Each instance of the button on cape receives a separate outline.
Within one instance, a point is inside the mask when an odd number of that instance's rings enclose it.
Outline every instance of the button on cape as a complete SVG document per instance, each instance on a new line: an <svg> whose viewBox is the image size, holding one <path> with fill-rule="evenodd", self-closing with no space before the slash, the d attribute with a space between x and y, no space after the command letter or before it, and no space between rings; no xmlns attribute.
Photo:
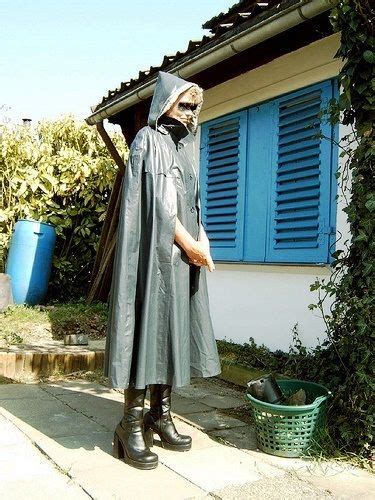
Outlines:
<svg viewBox="0 0 375 500"><path fill-rule="evenodd" d="M116 248L109 301L109 315L105 350L104 375L108 376L111 387L122 388L133 387L142 388L149 384L166 384L178 387L190 384L190 377L210 377L220 373L220 363L209 311L206 277L206 268L189 264L186 254L174 241L176 216L194 238L198 239L201 220L197 166L194 162L194 136L183 124L162 114L182 93L194 84L160 71L150 110L148 125L140 130L132 143L123 182Z"/></svg>

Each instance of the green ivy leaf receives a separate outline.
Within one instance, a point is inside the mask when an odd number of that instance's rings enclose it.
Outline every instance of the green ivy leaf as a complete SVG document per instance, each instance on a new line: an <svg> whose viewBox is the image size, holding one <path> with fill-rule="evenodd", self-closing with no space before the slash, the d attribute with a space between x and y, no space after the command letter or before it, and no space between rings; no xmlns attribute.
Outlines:
<svg viewBox="0 0 375 500"><path fill-rule="evenodd" d="M375 212L375 194L371 194L369 198L365 204L365 207L371 212Z"/></svg>
<svg viewBox="0 0 375 500"><path fill-rule="evenodd" d="M363 59L364 57L365 61L371 64L374 64L375 62L375 53L370 50L366 50L363 54Z"/></svg>

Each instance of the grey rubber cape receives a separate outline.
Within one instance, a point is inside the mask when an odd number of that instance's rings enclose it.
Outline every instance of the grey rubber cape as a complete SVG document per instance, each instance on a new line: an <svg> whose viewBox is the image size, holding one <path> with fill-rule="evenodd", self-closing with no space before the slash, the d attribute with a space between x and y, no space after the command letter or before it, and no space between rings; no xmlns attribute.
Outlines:
<svg viewBox="0 0 375 500"><path fill-rule="evenodd" d="M109 301L109 315L105 350L104 373L112 387L121 388L133 387L143 388L150 384L167 384L177 387L190 384L190 377L210 377L220 373L220 363L209 311L206 277L206 269L189 264L186 254L173 240L177 215L185 228L197 239L201 228L198 171L194 152L195 130L189 131L180 123L163 121L163 114L182 92L195 84L160 71L149 113L148 125L139 131L131 145L121 193L121 204L114 264Z"/></svg>

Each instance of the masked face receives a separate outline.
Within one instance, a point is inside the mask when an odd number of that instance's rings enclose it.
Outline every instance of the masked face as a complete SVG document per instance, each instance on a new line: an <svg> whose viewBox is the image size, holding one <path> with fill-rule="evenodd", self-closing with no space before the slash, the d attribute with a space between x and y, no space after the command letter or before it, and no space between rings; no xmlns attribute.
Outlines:
<svg viewBox="0 0 375 500"><path fill-rule="evenodd" d="M195 132L198 124L198 116L203 102L201 89L198 87L193 87L182 93L165 114L183 123L191 132Z"/></svg>

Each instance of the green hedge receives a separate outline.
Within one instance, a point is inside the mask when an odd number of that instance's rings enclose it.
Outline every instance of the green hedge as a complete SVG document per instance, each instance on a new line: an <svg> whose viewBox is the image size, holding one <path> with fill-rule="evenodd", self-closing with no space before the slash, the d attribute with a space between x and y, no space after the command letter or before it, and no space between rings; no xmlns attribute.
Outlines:
<svg viewBox="0 0 375 500"><path fill-rule="evenodd" d="M57 235L47 301L71 299L85 295L97 249L101 230L112 186L117 172L117 168L95 128L68 116L55 121L43 121L34 126L30 125L0 125L0 169L1 173L0 238L0 247L6 250L0 256L0 270L4 272L7 253L14 225L20 218L30 218L54 224ZM123 135L113 132L112 138L121 155L126 159L127 149Z"/></svg>

